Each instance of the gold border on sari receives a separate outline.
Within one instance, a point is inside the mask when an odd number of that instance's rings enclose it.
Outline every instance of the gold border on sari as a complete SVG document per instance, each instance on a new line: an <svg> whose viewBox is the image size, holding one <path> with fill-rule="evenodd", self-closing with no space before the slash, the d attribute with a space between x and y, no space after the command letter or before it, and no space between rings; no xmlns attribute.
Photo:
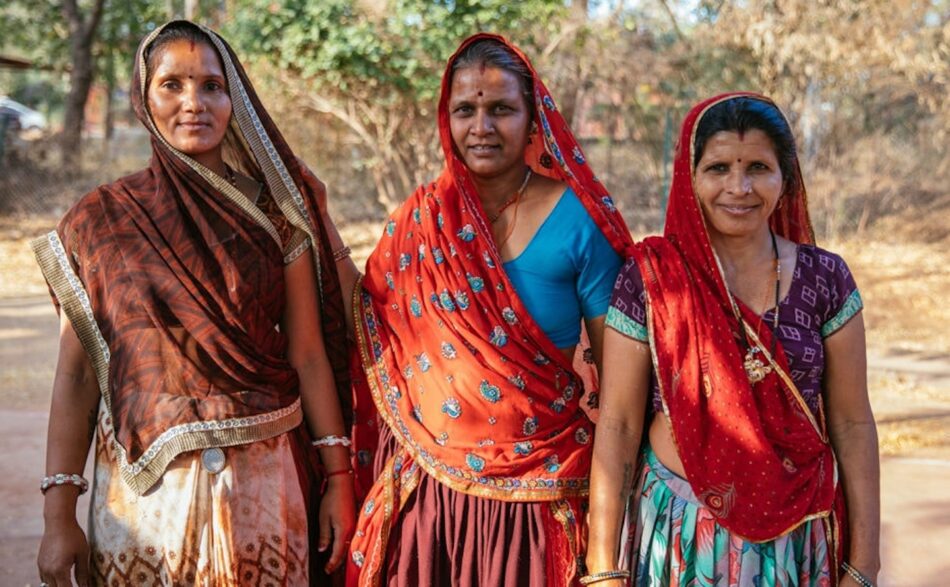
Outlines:
<svg viewBox="0 0 950 587"><path fill-rule="evenodd" d="M833 510L825 510L805 516L788 528L772 537L761 540L754 540L746 537L730 529L729 532L747 542L754 543L762 543L772 541L788 534L803 524L812 520L831 517ZM654 337L654 328L650 297L647 291L646 298L646 311L649 343L654 370L659 371L659 362L656 353L656 345ZM676 438L675 428L672 424L666 397L667 391L662 384L662 379L659 375L656 379L660 392L661 403L670 431L670 435L677 452L682 452ZM799 393L793 393L802 403L813 424L815 423L814 418L804 402L800 397ZM835 481L834 485L837 486L837 462L833 450L832 452ZM778 373L785 373L778 366L772 363ZM835 544L832 536L828 536L829 544ZM824 442L824 436L815 428ZM648 270L653 271L652 262ZM689 481L684 470L684 478ZM771 355L768 360L772 361ZM787 382L792 385L791 380ZM797 392L797 388L792 388Z"/></svg>
<svg viewBox="0 0 950 587"><path fill-rule="evenodd" d="M167 429L147 447L142 456L130 463L125 447L114 437L118 466L123 479L137 495L142 495L159 480L168 464L182 453L206 448L232 446L268 439L296 428L304 419L298 397L291 405L270 412L251 416L184 423ZM110 417L113 413L109 373L110 351L95 319L90 300L81 281L73 269L58 233L54 230L30 243L32 249L44 275L92 362L99 389Z"/></svg>
<svg viewBox="0 0 950 587"><path fill-rule="evenodd" d="M513 489L506 490L496 489L493 484L487 483L485 487L480 487L472 482L464 482L441 471L426 461L398 427L395 418L386 402L380 389L381 385L380 373L386 369L383 358L375 362L370 355L372 346L364 329L366 327L364 313L371 317L375 323L380 324L371 303L365 305L363 300L362 277L354 287L352 308L358 349L362 368L366 375L373 399L380 416L392 432L399 445L410 454L416 464L429 475L445 485L464 494L509 502L540 502L551 501L568 497L582 497L588 494L589 489L586 483L577 488L564 487L551 489L543 488ZM501 479L497 477L486 477L490 479ZM587 482L586 478L579 481Z"/></svg>

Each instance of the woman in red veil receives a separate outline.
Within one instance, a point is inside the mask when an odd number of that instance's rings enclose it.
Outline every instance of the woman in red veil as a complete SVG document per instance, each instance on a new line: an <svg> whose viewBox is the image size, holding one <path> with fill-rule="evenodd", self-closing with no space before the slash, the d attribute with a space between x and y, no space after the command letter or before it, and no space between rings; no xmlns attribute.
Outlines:
<svg viewBox="0 0 950 587"><path fill-rule="evenodd" d="M865 346L861 299L849 269L840 256L815 246L791 130L784 116L769 99L754 94L729 94L702 101L686 116L678 146L664 235L639 242L617 280L606 322L604 378L591 478L591 536L587 560L592 583L619 585L628 575L636 585L872 585L879 568L879 480L876 431L867 396ZM627 524L621 524L629 498Z"/></svg>
<svg viewBox="0 0 950 587"><path fill-rule="evenodd" d="M616 274L631 242L628 230L605 188L597 181L553 99L525 56L502 37L481 34L465 40L447 64L437 116L446 168L435 182L420 187L391 217L351 302L364 386L357 395L355 439L361 484L369 487L350 552L348 583L362 585L554 586L573 583L583 542L581 501L587 492L592 426L581 406L585 388L582 377L599 358L604 316ZM582 327L591 343L591 352L574 367L574 355L583 356ZM342 278L356 273L350 262L340 262Z"/></svg>

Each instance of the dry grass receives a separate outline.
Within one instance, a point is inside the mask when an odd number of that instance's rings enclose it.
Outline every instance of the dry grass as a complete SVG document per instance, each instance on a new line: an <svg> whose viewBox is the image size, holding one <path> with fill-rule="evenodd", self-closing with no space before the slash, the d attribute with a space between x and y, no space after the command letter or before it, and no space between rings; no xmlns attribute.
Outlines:
<svg viewBox="0 0 950 587"><path fill-rule="evenodd" d="M882 455L895 455L923 449L950 449L950 331L950 306L945 302L950 286L950 251L938 244L863 239L823 244L844 256L854 272L864 298L869 347L873 355L893 355L895 351L909 353L913 356L946 356L939 360L947 376L935 378L913 373L875 370L873 359L869 382L871 399L878 422ZM47 290L28 246L29 239L56 226L54 217L0 218L0 299L45 295ZM381 233L382 222L340 223L344 239L352 247L354 259L361 268ZM48 380L52 374L13 369L5 371L0 379L0 392L10 405L30 405L30 399L16 390L34 387L23 383L38 377Z"/></svg>
<svg viewBox="0 0 950 587"><path fill-rule="evenodd" d="M946 245L896 241L888 242L872 238L832 244L827 247L844 256L854 273L865 302L865 318L868 328L868 339L870 347L925 352L950 353L950 305L947 294L950 290L950 250Z"/></svg>
<svg viewBox="0 0 950 587"><path fill-rule="evenodd" d="M56 219L49 217L8 217L0 216L0 287L0 299L24 297L46 294L48 290L29 246L29 240L55 227Z"/></svg>

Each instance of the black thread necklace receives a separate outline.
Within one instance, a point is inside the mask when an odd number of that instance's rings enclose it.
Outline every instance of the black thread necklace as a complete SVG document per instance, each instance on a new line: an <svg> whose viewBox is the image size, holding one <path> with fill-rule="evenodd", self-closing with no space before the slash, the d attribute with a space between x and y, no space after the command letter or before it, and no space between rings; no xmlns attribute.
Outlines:
<svg viewBox="0 0 950 587"><path fill-rule="evenodd" d="M730 298L734 311L739 323L739 331L743 346L746 350L743 362L743 366L750 383L754 384L763 380L774 369L770 363L775 354L779 313L781 268L777 243L774 232L769 228L774 260L774 270L775 278L773 318L771 326L771 334L770 353L763 359L758 356L764 352L757 344L752 346L746 333L746 324L734 296L730 292ZM760 316L760 325L764 316Z"/></svg>

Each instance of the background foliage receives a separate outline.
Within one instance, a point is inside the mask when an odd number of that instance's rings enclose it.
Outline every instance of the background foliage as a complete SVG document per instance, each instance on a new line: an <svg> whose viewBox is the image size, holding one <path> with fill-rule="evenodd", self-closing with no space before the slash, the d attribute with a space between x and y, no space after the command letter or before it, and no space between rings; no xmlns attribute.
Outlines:
<svg viewBox="0 0 950 587"><path fill-rule="evenodd" d="M526 0L518 2L499 0L165 0L107 0L93 46L96 86L121 102L105 105L109 113L127 113L120 90L126 87L137 41L163 19L188 15L218 28L233 43L270 110L293 145L331 186L334 205L348 218L377 218L438 171L441 159L435 130L435 105L444 63L462 38L481 29L506 34L531 56L582 140L591 161L638 231L658 231L676 130L685 111L698 99L726 90L749 89L767 93L786 109L796 130L815 217L822 237L862 233L878 225L899 231L908 216L925 220L914 224L915 237L947 239L947 222L925 221L950 208L946 187L950 169L945 147L950 129L950 0ZM54 114L66 93L72 46L61 0L9 0L0 11L0 53L30 58L45 70L28 74L0 73L0 90ZM109 180L115 161L96 158L85 166L97 181ZM96 0L80 0L79 11L89 11ZM110 115L102 132L108 138L115 121Z"/></svg>

